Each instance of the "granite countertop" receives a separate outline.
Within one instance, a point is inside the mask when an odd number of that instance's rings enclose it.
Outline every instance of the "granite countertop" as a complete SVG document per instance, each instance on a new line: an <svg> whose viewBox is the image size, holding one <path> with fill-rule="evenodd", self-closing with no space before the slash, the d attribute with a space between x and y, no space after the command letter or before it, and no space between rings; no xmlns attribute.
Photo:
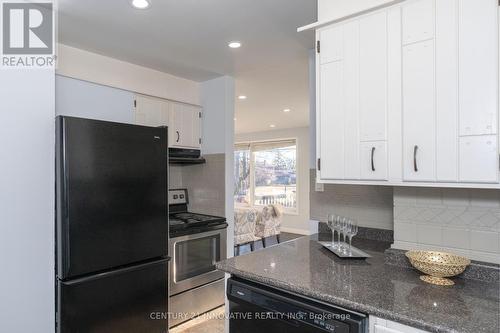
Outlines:
<svg viewBox="0 0 500 333"><path fill-rule="evenodd" d="M221 270L245 279L310 297L349 309L373 315L431 332L457 332L470 333L491 332L498 333L500 329L500 289L499 284L455 278L456 285L452 287L433 286L419 280L420 272L407 268L384 264L384 251L391 243L362 239L354 240L353 244L373 256L365 260L350 260L340 259L317 243L318 239L325 240L321 234L303 237L245 255L233 258L217 263L217 268Z"/></svg>

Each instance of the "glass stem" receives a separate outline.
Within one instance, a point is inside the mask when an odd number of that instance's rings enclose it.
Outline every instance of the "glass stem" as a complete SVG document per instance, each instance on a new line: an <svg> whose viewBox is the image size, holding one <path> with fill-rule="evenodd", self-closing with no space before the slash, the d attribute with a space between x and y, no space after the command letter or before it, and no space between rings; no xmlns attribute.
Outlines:
<svg viewBox="0 0 500 333"><path fill-rule="evenodd" d="M352 236L349 236L349 255L352 255L351 244L352 240Z"/></svg>
<svg viewBox="0 0 500 333"><path fill-rule="evenodd" d="M332 230L332 240L331 244L332 242L332 247L336 246L335 245L335 230Z"/></svg>

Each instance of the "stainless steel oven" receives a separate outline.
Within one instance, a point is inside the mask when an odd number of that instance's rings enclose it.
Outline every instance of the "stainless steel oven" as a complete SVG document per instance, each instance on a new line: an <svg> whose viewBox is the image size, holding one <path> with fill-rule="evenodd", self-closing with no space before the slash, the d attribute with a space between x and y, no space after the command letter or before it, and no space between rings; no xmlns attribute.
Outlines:
<svg viewBox="0 0 500 333"><path fill-rule="evenodd" d="M186 291L212 282L224 278L224 273L215 269L215 263L226 258L226 253L227 249L226 240L227 234L225 228L171 238L169 244L169 252L171 256L170 283L170 295L172 296Z"/></svg>

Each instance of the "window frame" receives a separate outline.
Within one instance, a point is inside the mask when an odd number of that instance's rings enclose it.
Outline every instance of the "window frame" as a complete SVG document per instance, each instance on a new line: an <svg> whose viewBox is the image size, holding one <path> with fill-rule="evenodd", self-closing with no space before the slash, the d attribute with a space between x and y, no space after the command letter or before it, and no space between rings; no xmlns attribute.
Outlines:
<svg viewBox="0 0 500 333"><path fill-rule="evenodd" d="M301 181L299 175L299 137L282 137L284 138L279 138L260 140L256 140L248 141L244 140L235 142L233 147L240 145L248 145L250 154L249 159L250 168L249 181L250 203L246 204L237 202L234 202L235 208L256 208L263 207L259 205L255 205L255 164L254 151L252 150L252 146L264 143L271 143L283 141L294 141L296 149L296 197L296 208L289 208L283 207L283 213L287 215L291 215L298 216L300 207L300 183ZM235 151L237 151L235 148L233 151L233 156ZM234 164L233 167L234 170Z"/></svg>

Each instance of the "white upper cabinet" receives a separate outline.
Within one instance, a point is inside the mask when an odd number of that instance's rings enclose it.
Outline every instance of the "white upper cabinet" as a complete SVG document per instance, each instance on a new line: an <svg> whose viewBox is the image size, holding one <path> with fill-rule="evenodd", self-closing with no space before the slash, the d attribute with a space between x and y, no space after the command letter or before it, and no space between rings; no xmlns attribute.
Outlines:
<svg viewBox="0 0 500 333"><path fill-rule="evenodd" d="M201 108L195 106L178 103L172 103L169 116L169 139L171 147L188 148L199 149L201 146L201 134L200 130L201 122Z"/></svg>
<svg viewBox="0 0 500 333"><path fill-rule="evenodd" d="M408 0L318 29L316 34L319 44L317 59L317 147L318 167L317 178L319 182L347 184L376 184L412 186L499 188L498 81L498 9L496 0Z"/></svg>
<svg viewBox="0 0 500 333"><path fill-rule="evenodd" d="M321 48L320 63L324 64L335 61L340 61L343 57L343 26L342 25L338 26L333 26L324 30L320 32L321 36Z"/></svg>
<svg viewBox="0 0 500 333"><path fill-rule="evenodd" d="M158 98L141 95L136 95L135 100L135 123L140 125L156 127L165 126L169 126L169 147L186 148L199 149L201 146L201 107L174 102Z"/></svg>
<svg viewBox="0 0 500 333"><path fill-rule="evenodd" d="M434 24L435 20L434 11L434 0L422 0L414 1L410 0L402 4L403 34L403 43L404 45L429 39L434 38Z"/></svg>
<svg viewBox="0 0 500 333"><path fill-rule="evenodd" d="M135 123L139 125L149 126L154 127L164 126L168 126L169 116L169 105L168 101L157 98L141 95L136 95L135 100Z"/></svg>
<svg viewBox="0 0 500 333"><path fill-rule="evenodd" d="M320 103L322 106L318 115L318 119L320 127L320 136L319 141L322 148L322 163L318 162L318 167L321 171L322 176L326 179L344 179L344 132L343 93L343 70L341 62L333 62L321 66L321 72L320 81L321 79Z"/></svg>
<svg viewBox="0 0 500 333"><path fill-rule="evenodd" d="M360 32L359 37L359 70L360 116L360 137L361 141L373 141L386 140L387 116L387 63L388 57L387 52L388 48L387 43L387 15L385 11L364 17L359 20L359 28Z"/></svg>
<svg viewBox="0 0 500 333"><path fill-rule="evenodd" d="M426 41L405 46L403 50L403 165L404 181L435 181L435 113L434 58L434 41Z"/></svg>
<svg viewBox="0 0 500 333"><path fill-rule="evenodd" d="M459 43L459 65L460 83L459 88L460 114L460 135L478 135L497 134L498 118L498 107L497 103L498 89L498 43L497 0L458 0L458 11L460 28Z"/></svg>
<svg viewBox="0 0 500 333"><path fill-rule="evenodd" d="M360 148L361 162L361 180L386 180L388 176L387 175L387 143L384 141L378 141L373 142L366 142L362 143Z"/></svg>

